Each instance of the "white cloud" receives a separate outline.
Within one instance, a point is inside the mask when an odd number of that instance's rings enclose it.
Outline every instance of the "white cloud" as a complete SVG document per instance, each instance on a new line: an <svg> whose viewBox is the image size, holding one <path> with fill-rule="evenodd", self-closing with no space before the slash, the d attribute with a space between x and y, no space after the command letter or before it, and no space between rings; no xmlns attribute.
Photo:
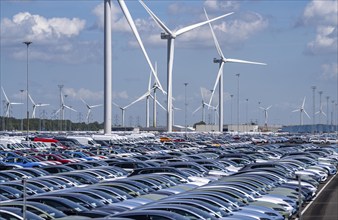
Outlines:
<svg viewBox="0 0 338 220"><path fill-rule="evenodd" d="M224 11L225 9L228 10L238 10L240 6L239 1L233 1L215 0L206 0L204 3L204 7L213 11Z"/></svg>
<svg viewBox="0 0 338 220"><path fill-rule="evenodd" d="M328 64L324 64L321 66L322 72L322 78L325 80L332 80L336 79L336 78L338 75L338 67L337 63L332 63Z"/></svg>
<svg viewBox="0 0 338 220"><path fill-rule="evenodd" d="M306 51L312 53L310 54L329 53L337 53L337 27L331 26L318 26L316 32L316 38L312 41L307 44L307 47L308 51Z"/></svg>
<svg viewBox="0 0 338 220"><path fill-rule="evenodd" d="M316 1L314 0L309 3L304 10L303 14L302 19L303 24L310 26L314 26L316 29L316 34L315 39L307 44L307 53L314 54L333 53L337 53L337 36L338 14L338 3L336 0Z"/></svg>
<svg viewBox="0 0 338 220"><path fill-rule="evenodd" d="M121 92L113 92L113 99L118 99L116 98L124 99L128 99L129 97L127 91L123 91Z"/></svg>
<svg viewBox="0 0 338 220"><path fill-rule="evenodd" d="M85 26L85 21L78 18L51 18L49 19L39 15L30 14L29 12L20 12L12 17L12 19L4 18L1 22L1 35L4 42L12 42L20 40L22 41L27 40L33 40L33 38L35 42L42 42L46 43L56 39L69 38L79 35Z"/></svg>
<svg viewBox="0 0 338 220"><path fill-rule="evenodd" d="M337 0L328 0L322 1L314 0L308 4L305 9L303 15L304 23L309 24L309 23L318 24L327 24L334 25L336 26L338 21L337 18L338 9Z"/></svg>
<svg viewBox="0 0 338 220"><path fill-rule="evenodd" d="M112 11L111 15L112 19L112 29L116 31L129 32L130 32L130 28L128 23L121 11L120 7L119 7L112 2L111 7L111 11ZM96 26L100 28L101 29L103 29L104 25L104 3L101 3L95 7L92 11L93 14L97 17Z"/></svg>
<svg viewBox="0 0 338 220"><path fill-rule="evenodd" d="M217 32L218 31L220 35L221 35L223 39L227 39L227 42L241 42L246 40L258 32L263 30L264 29L268 26L268 20L264 19L260 14L256 13L247 13L241 18L243 19L237 19L228 21L224 21L220 24L216 24L213 26L215 31Z"/></svg>

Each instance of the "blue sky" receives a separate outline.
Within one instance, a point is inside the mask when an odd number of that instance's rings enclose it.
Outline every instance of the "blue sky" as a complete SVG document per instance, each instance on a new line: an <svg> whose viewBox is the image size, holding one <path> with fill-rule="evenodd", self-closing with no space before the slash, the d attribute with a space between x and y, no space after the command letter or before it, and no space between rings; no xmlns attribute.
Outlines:
<svg viewBox="0 0 338 220"><path fill-rule="evenodd" d="M210 18L231 12L235 13L212 24L225 57L268 63L266 66L227 63L224 67L224 123L231 122L231 105L230 94L234 94L232 109L232 122L236 122L237 80L235 74L240 73L240 122L253 121L264 122L264 114L260 107L272 106L269 112L268 124L299 124L299 113L291 112L299 107L306 95L305 109L312 118L312 93L311 86L316 85L316 111L320 110L318 91L323 91L322 99L323 109L326 113L326 96L329 96L329 116L332 109L332 101L337 101L337 1L226 1L222 0L190 1L144 1L150 9L171 29L175 29L205 20L203 8L207 10ZM52 117L52 112L59 108L59 94L57 85L64 84L63 93L68 95L64 102L78 111L78 113L65 111L65 116L77 122L81 113L84 120L86 113L86 108L79 98L82 98L91 105L103 103L103 0L84 1L14 0L0 0L1 26L0 58L1 84L12 102L26 101L20 90L26 88L26 47L22 42L29 39L34 42L29 48L29 91L36 103L50 103L49 107L44 107L48 117ZM173 86L174 106L181 109L174 112L175 124L184 125L184 82L189 83L187 87L187 119L189 125L201 120L201 112L191 113L202 103L201 90L207 101L214 84L219 66L213 63L213 57L218 58L209 27L205 26L180 36L175 40L175 55L173 75ZM150 69L116 1L112 0L113 62L113 101L121 106L125 106L143 94L147 89ZM152 62L158 64L158 75L162 85L166 88L166 41L160 39L160 30L138 1L133 0L126 3L133 17ZM145 125L145 101L141 101L126 110L126 125L138 123ZM92 120L103 121L103 107L93 110ZM22 117L26 105L12 107L12 116ZM113 106L113 124L121 121L121 111ZM165 113L158 108L158 124L165 125ZM206 121L213 120L212 111L207 111ZM159 92L158 96L161 103L165 105L165 96ZM304 123L309 124L313 121L304 117ZM5 114L1 106L1 115ZM248 105L248 117L245 116ZM322 122L326 122L327 118L322 118ZM217 100L212 103L217 106Z"/></svg>

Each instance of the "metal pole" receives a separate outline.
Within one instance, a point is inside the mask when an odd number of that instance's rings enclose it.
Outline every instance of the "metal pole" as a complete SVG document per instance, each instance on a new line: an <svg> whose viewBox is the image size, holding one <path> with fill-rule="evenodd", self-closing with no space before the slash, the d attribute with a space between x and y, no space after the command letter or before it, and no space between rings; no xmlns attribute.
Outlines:
<svg viewBox="0 0 338 220"><path fill-rule="evenodd" d="M29 100L28 102L29 96L28 97L29 93L29 71L28 66L29 68L28 63L28 51L29 45L33 42L29 41L26 41L22 43L26 44L27 52L27 60L26 65L27 63L26 74L26 93L27 91L26 96L26 106L27 116L26 114L27 122L27 135L26 140L28 140L29 132L29 115L28 104Z"/></svg>
<svg viewBox="0 0 338 220"><path fill-rule="evenodd" d="M327 112L326 116L327 118L327 125L329 125L329 98L331 97L327 96L326 95L327 105Z"/></svg>
<svg viewBox="0 0 338 220"><path fill-rule="evenodd" d="M249 124L248 117L248 103L249 99L246 99L246 130L245 128L246 132Z"/></svg>
<svg viewBox="0 0 338 220"><path fill-rule="evenodd" d="M238 76L237 87L237 132L239 132L239 124L240 116L239 111L240 113L239 104L239 98L240 92L239 87L240 83L239 80L240 74L236 74L237 78Z"/></svg>
<svg viewBox="0 0 338 220"><path fill-rule="evenodd" d="M185 138L187 138L187 92L186 90L188 83L184 83L185 89L185 111L184 109L185 113L184 113L185 115Z"/></svg>
<svg viewBox="0 0 338 220"><path fill-rule="evenodd" d="M22 116L21 121L21 126L20 127L22 132L23 130L23 124L24 112L22 111L24 111L23 107L21 112L22 114L21 118ZM20 91L21 93L21 104L23 102L23 98L24 94L22 93L26 90L21 89Z"/></svg>
<svg viewBox="0 0 338 220"><path fill-rule="evenodd" d="M111 119L112 111L112 42L111 31L112 33L111 26L111 0L104 0L104 133L107 134L111 134L111 129L112 117Z"/></svg>

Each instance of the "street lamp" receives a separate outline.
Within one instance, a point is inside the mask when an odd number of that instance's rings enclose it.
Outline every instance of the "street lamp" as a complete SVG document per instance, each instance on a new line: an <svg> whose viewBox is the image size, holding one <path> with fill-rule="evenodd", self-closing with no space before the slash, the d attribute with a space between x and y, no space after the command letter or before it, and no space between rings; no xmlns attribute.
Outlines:
<svg viewBox="0 0 338 220"><path fill-rule="evenodd" d="M230 125L232 126L233 112L233 96L235 95L231 94L230 96L231 98L231 102L230 117Z"/></svg>
<svg viewBox="0 0 338 220"><path fill-rule="evenodd" d="M21 119L21 126L20 127L22 132L23 130L23 124L24 112L23 114L24 109L22 107L21 111L22 109L21 114L22 114ZM23 95L24 90L22 89L20 90L21 94L21 104L23 102L23 98L24 94Z"/></svg>
<svg viewBox="0 0 338 220"><path fill-rule="evenodd" d="M187 97L186 90L188 83L186 83L188 82L184 83L185 89L185 114L184 112L185 116L184 115L185 118L185 138L187 138Z"/></svg>
<svg viewBox="0 0 338 220"><path fill-rule="evenodd" d="M29 130L29 115L28 104L29 100L28 102L29 96L29 79L28 62L28 51L29 45L33 42L29 41L26 41L22 43L26 44L27 52L27 60L26 65L27 63L26 74L26 103L27 105L26 106L27 116L26 114L27 120L27 135L26 139L28 140Z"/></svg>
<svg viewBox="0 0 338 220"><path fill-rule="evenodd" d="M237 84L237 132L239 132L239 121L240 117L239 112L240 112L239 105L239 97L240 93L239 86L240 84L239 79L240 75L239 73L235 75L238 77Z"/></svg>
<svg viewBox="0 0 338 220"><path fill-rule="evenodd" d="M327 105L327 112L326 116L327 118L327 125L329 125L329 98L331 97L327 96L326 95Z"/></svg>

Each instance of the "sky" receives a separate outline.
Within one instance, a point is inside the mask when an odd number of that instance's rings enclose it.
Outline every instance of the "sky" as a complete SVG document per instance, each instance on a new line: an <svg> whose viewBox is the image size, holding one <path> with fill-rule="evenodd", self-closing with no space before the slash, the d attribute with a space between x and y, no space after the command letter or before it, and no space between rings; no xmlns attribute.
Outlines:
<svg viewBox="0 0 338 220"><path fill-rule="evenodd" d="M337 101L338 92L337 67L337 38L338 8L336 0L292 1L245 0L237 1L214 0L164 1L146 0L145 4L173 31L183 27L206 20L203 7L208 13L210 19L231 12L235 13L212 23L213 28L225 57L266 63L266 66L231 63L224 64L224 123L236 124L238 111L241 123L256 122L264 124L264 111L258 107L271 107L268 111L268 125L296 125L300 123L299 112L291 112L301 106L306 96L305 109L311 118L304 117L304 124L311 124L313 120L313 93L312 86L316 86L315 95L315 112L320 110L319 91L322 91L322 111L330 117L315 115L316 123L331 123L331 113ZM27 70L27 46L21 42L28 41L34 42L28 47L28 77L29 93L36 103L47 103L51 105L37 109L36 117L56 118L55 112L60 108L60 95L58 85L62 85L65 104L74 108L77 112L65 110L65 118L77 122L85 120L87 110L81 98L90 105L103 104L103 0L0 0L0 83L11 102L26 102ZM189 126L202 119L201 111L191 114L201 105L202 99L209 103L210 91L214 86L218 69L218 64L213 63L213 58L219 58L208 24L177 37L175 41L175 52L173 76L174 115L174 124L184 125L185 117ZM150 69L124 16L117 2L112 0L112 69L113 101L120 106L126 106L146 92L148 88ZM159 80L166 90L166 66L167 44L160 36L161 30L137 0L126 0L126 4L135 22L151 61L157 63ZM145 113L146 105L144 100L133 105L126 110L125 125L145 125ZM18 118L25 117L26 104L12 106L11 115ZM98 107L92 110L90 121L103 122L103 107ZM113 105L112 124L121 124L121 110ZM158 125L165 125L166 121L165 111L158 107ZM206 122L214 123L214 111L206 109ZM157 96L161 104L165 106L166 95L157 90ZM5 115L4 97L1 93L1 115ZM217 106L217 96L212 100L212 105ZM29 101L29 111L32 112L32 105Z"/></svg>

